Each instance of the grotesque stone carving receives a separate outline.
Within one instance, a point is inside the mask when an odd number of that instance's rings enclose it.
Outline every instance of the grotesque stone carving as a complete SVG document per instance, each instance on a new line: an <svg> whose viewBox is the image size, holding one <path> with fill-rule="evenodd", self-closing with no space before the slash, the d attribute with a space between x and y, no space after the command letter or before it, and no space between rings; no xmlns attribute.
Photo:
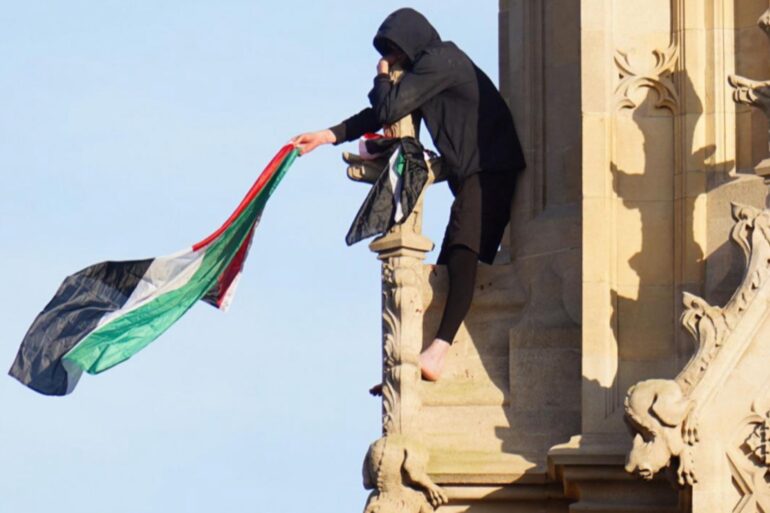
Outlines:
<svg viewBox="0 0 770 513"><path fill-rule="evenodd" d="M364 513L432 513L434 508L447 503L446 494L427 476L426 469L429 456L427 450L415 442L401 435L394 434L384 436L373 443L368 450L364 463L363 472L364 488L373 490L368 499Z"/></svg>
<svg viewBox="0 0 770 513"><path fill-rule="evenodd" d="M697 440L697 431L690 415L695 403L685 397L676 381L659 379L640 382L629 390L625 403L626 420L636 432L632 449L627 459L626 471L636 473L646 480L652 479L655 473L668 465L672 457L679 457L679 464L677 474L679 483L692 485L695 481L692 458L690 448Z"/></svg>
<svg viewBox="0 0 770 513"><path fill-rule="evenodd" d="M653 379L641 382L629 389L625 402L626 421L636 434L632 449L628 456L626 470L648 479L671 462L672 458L678 458L678 480L681 485L691 485L697 481L692 456L693 448L698 441L695 418L699 408L712 397L720 382L729 372L736 359L750 341L747 337L731 337L742 316L755 300L766 281L770 267L770 211L734 204L732 213L736 223L731 235L733 239L742 249L746 257L747 267L742 283L724 307L713 306L697 296L685 293L682 323L697 343L697 350L685 367L674 380ZM728 357L719 359L725 351ZM710 373L714 379L705 379Z"/></svg>
<svg viewBox="0 0 770 513"><path fill-rule="evenodd" d="M739 75L731 75L728 79L729 84L734 88L733 98L736 103L748 105L761 109L766 116L770 117L770 81L755 81ZM770 38L770 8L758 19L758 25Z"/></svg>

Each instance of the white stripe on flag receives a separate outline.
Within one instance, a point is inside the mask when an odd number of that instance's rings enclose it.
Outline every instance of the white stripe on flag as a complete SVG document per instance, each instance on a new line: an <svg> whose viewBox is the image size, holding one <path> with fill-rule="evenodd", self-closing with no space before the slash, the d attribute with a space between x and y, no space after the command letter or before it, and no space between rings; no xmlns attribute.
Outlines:
<svg viewBox="0 0 770 513"><path fill-rule="evenodd" d="M188 282L199 268L205 255L206 247L196 251L187 249L174 254L156 258L149 267L123 307L102 317L99 321L94 331L116 318L144 305L157 297L182 287Z"/></svg>
<svg viewBox="0 0 770 513"><path fill-rule="evenodd" d="M401 202L401 194L403 178L396 170L399 158L401 155L401 149L399 146L389 159L389 179L395 205L394 222L399 223L403 219L404 214Z"/></svg>

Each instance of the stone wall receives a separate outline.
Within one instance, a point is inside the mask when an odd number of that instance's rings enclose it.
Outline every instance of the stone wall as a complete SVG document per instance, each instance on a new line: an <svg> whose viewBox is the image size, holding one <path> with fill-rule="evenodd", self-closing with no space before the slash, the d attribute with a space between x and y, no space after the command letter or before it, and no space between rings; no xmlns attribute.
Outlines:
<svg viewBox="0 0 770 513"><path fill-rule="evenodd" d="M624 422L626 392L635 384L651 379L670 384L692 356L696 344L682 329L683 293L696 294L717 305L725 304L745 277L744 253L727 241L732 228L731 201L765 208L766 186L753 170L768 154L768 119L746 106L735 106L727 77L735 73L762 80L770 76L770 45L755 21L768 7L768 0L500 0L500 89L512 109L528 165L518 184L506 246L493 266L481 265L473 306L452 348L444 375L437 384L419 381L416 355L434 336L446 295L445 268L421 264L429 244L419 232L419 218L404 231L390 234L371 245L383 261L384 396L384 437L369 450L392 464L392 480L401 482L409 453L422 455L411 469L427 497L449 500L439 512L566 511L684 511L692 506L690 489L681 490L659 475L649 483L632 476L624 468L631 440ZM685 453L666 424L660 429ZM410 486L400 482L399 494L410 495ZM637 388L642 398L655 386ZM696 304L691 298L687 311L691 318Z"/></svg>

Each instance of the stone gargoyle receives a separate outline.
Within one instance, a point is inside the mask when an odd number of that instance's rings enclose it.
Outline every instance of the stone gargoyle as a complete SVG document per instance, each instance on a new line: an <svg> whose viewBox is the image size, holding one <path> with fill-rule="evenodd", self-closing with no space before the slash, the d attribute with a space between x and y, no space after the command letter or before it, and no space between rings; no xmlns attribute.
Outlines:
<svg viewBox="0 0 770 513"><path fill-rule="evenodd" d="M692 485L695 481L692 465L691 447L697 440L697 433L691 415L695 402L686 398L676 380L652 379L637 384L630 388L625 400L625 419L635 434L632 448L627 458L626 471L637 474L645 480L651 480L656 473L668 465L672 458L679 458L677 473L679 485Z"/></svg>
<svg viewBox="0 0 770 513"><path fill-rule="evenodd" d="M736 103L748 105L761 109L770 119L770 81L758 81L749 79L739 75L732 75L728 77L728 82L734 89L733 94L733 98ZM770 8L758 20L758 25L770 38Z"/></svg>
<svg viewBox="0 0 770 513"><path fill-rule="evenodd" d="M428 451L412 440L397 434L391 434L382 437L370 445L365 459L363 469L364 489L373 490L367 501L364 513L432 513L436 507L447 503L447 495L428 476L426 470L429 457Z"/></svg>

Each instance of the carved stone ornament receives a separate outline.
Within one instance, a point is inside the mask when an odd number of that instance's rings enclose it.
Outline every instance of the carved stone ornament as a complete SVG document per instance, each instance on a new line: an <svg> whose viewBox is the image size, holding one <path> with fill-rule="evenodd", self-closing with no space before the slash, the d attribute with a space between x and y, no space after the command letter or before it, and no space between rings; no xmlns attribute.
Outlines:
<svg viewBox="0 0 770 513"><path fill-rule="evenodd" d="M740 498L732 512L739 513L761 511L770 511L770 440L770 404L765 400L753 403L751 414L740 422L736 430L734 438L727 452L727 457L734 485L739 492Z"/></svg>
<svg viewBox="0 0 770 513"><path fill-rule="evenodd" d="M621 80L615 92L618 109L631 108L639 107L633 98L635 91L641 88L648 88L654 90L657 94L656 108L666 108L673 112L677 112L679 101L675 86L671 78L678 59L678 45L673 44L664 50L656 49L653 54L655 60L653 66L647 70L641 70L635 69L626 53L616 49L614 61L619 72Z"/></svg>
<svg viewBox="0 0 770 513"><path fill-rule="evenodd" d="M719 364L715 363L722 352L727 351L738 355L749 341L746 337L731 339L731 334L767 279L770 262L770 211L734 204L732 213L736 223L731 234L732 238L743 250L747 264L744 280L724 307L711 306L703 299L688 293L684 294L684 310L681 322L697 343L697 350L685 367L674 380L653 379L641 382L630 388L625 399L625 418L635 435L633 446L628 456L626 470L649 480L678 457L677 470L678 482L682 485L691 485L696 482L696 465L692 458L693 448L698 441L696 417L703 401L695 398L709 398L720 381L703 379L711 372L717 376L726 371L729 364L725 358ZM764 458L768 457L763 438L762 443L756 442Z"/></svg>
<svg viewBox="0 0 770 513"><path fill-rule="evenodd" d="M748 105L761 109L770 119L770 81L758 81L749 79L739 75L732 75L728 77L728 82L734 89L733 94L733 98L736 103ZM770 38L770 8L758 19L758 25Z"/></svg>
<svg viewBox="0 0 770 513"><path fill-rule="evenodd" d="M419 294L418 288L420 277L416 262L409 261L405 263L385 262L382 267L383 293L383 309L382 313L383 329L383 376L382 387L383 409L383 430L386 434L400 432L405 419L401 418L400 404L403 400L402 393L405 378L415 385L419 379L419 347L409 352L402 343L402 330L408 306L404 304L411 297Z"/></svg>
<svg viewBox="0 0 770 513"><path fill-rule="evenodd" d="M445 492L431 480L426 472L429 455L427 450L415 441L401 435L394 434L384 436L373 443L369 448L363 465L363 479L365 489L372 490L363 513L432 513L436 507L448 502Z"/></svg>

